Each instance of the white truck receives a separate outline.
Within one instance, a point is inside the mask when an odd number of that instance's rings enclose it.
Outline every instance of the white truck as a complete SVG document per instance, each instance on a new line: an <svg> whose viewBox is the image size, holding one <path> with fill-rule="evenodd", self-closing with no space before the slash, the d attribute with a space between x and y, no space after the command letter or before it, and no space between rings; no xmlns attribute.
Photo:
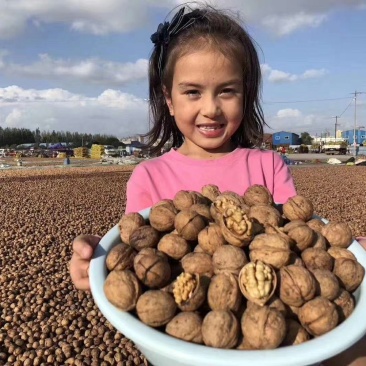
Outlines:
<svg viewBox="0 0 366 366"><path fill-rule="evenodd" d="M345 145L341 144L335 144L333 145L324 145L322 146L322 150L325 154L330 155L346 155L347 151L347 147Z"/></svg>
<svg viewBox="0 0 366 366"><path fill-rule="evenodd" d="M104 145L104 155L107 157L117 157L119 154L118 150L113 146L111 145Z"/></svg>

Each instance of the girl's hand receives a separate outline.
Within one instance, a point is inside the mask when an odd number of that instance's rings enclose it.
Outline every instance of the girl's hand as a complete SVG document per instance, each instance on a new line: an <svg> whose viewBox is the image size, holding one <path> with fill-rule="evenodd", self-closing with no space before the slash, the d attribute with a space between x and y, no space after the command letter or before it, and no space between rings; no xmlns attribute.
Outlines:
<svg viewBox="0 0 366 366"><path fill-rule="evenodd" d="M80 290L90 290L89 275L88 271L91 259L93 255L95 249L99 242L101 238L99 236L89 235L80 235L74 239L73 244L73 252L72 257L70 261L70 275L73 283L76 288Z"/></svg>

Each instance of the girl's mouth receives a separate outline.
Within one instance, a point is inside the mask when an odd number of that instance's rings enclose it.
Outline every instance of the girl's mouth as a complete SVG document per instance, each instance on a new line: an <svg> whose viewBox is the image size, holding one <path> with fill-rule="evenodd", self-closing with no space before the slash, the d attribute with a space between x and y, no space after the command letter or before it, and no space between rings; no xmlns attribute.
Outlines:
<svg viewBox="0 0 366 366"><path fill-rule="evenodd" d="M196 126L201 130L206 131L214 131L220 129L224 127L224 124L218 124L220 125L214 124L216 125L200 125Z"/></svg>

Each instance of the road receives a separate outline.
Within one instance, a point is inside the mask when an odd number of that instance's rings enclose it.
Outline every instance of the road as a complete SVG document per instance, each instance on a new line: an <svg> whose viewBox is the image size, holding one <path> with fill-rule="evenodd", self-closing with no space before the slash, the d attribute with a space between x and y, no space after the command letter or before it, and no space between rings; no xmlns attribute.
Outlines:
<svg viewBox="0 0 366 366"><path fill-rule="evenodd" d="M354 155L328 155L321 153L309 153L307 154L286 154L287 157L292 160L301 161L318 160L326 162L327 160L331 158L335 158L341 161L341 162L345 162Z"/></svg>

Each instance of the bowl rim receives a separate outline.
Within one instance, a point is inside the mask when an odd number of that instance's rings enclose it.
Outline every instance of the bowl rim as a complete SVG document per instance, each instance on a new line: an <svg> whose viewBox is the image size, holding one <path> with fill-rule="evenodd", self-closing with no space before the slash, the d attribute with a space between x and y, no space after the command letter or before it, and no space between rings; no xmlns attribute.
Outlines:
<svg viewBox="0 0 366 366"><path fill-rule="evenodd" d="M143 348L144 355L148 357L148 352L150 351L163 357L178 359L191 365L222 366L222 360L225 359L225 365L230 366L243 365L248 362L252 366L261 366L265 365L276 366L310 365L327 359L349 348L366 334L366 318L364 314L366 306L366 275L355 293L357 299L355 308L350 317L331 331L321 336L300 344L269 350L253 350L249 351L230 349L217 349L184 341L168 335L143 323L136 317L128 312L124 312L113 305L108 301L104 293L103 286L107 273L105 258L108 250L120 241L120 233L118 223L102 237L91 261L89 271L91 290L92 295L97 306L101 312L114 327L132 341L139 347ZM366 268L366 252L355 239L348 249L356 256L358 261ZM138 212L145 218L149 217L150 208ZM327 224L327 219L321 219Z"/></svg>

